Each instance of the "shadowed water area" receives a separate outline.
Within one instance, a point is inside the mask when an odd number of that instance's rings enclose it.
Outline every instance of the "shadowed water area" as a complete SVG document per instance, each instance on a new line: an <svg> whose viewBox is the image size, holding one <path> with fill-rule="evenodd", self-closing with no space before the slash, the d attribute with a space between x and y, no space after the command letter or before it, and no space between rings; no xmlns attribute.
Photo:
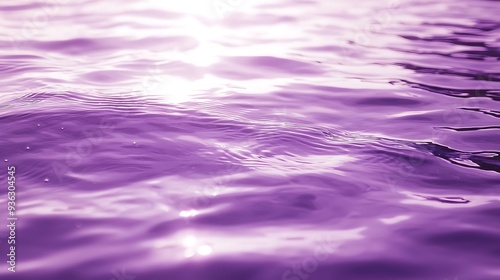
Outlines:
<svg viewBox="0 0 500 280"><path fill-rule="evenodd" d="M1 279L74 280L307 280L500 280L500 194L500 2L483 0L309 1L276 0L206 1L186 0L175 2L147 0L119 1L6 1L0 3L0 167L0 219L7 221L7 166L16 166L17 210L17 272L7 271L8 227L0 227Z"/></svg>

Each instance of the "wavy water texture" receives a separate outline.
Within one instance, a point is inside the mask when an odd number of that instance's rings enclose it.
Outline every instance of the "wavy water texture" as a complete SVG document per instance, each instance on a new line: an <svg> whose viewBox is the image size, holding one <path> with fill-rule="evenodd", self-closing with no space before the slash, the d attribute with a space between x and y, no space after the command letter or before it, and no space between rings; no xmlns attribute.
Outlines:
<svg viewBox="0 0 500 280"><path fill-rule="evenodd" d="M478 0L324 1L316 0L176 1L135 0L131 1L7 1L1 3L0 62L1 83L0 110L1 217L5 222L7 199L7 166L16 166L18 217L17 237L17 272L11 273L6 266L8 229L0 229L2 260L1 279L76 280L139 280L172 279L194 280L249 279L281 280L330 279L367 280L500 279L500 102L500 4L496 1Z"/></svg>

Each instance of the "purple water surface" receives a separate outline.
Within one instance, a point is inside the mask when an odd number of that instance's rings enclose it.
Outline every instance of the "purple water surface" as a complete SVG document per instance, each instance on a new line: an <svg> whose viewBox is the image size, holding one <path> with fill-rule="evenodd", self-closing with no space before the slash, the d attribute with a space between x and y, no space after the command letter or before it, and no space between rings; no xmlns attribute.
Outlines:
<svg viewBox="0 0 500 280"><path fill-rule="evenodd" d="M0 227L1 279L72 280L413 280L500 280L500 42L500 2L483 0L363 0L359 1L283 0L155 0L107 1L63 0L43 1L7 0L0 3L0 132L0 221L7 224L7 166L16 167L17 238L16 273L8 271L8 226Z"/></svg>

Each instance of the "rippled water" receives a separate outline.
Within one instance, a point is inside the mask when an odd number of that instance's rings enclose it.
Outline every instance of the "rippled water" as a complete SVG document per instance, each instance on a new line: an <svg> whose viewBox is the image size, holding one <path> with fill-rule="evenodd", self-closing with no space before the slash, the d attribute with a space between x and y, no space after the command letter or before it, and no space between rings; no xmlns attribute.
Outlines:
<svg viewBox="0 0 500 280"><path fill-rule="evenodd" d="M332 1L308 0L170 1L18 1L1 2L0 81L0 139L2 224L7 214L7 166L16 166L18 216L16 273L7 271L7 228L0 229L2 260L1 279L112 280L330 279L366 280L411 279L500 280L500 63L500 2L480 0Z"/></svg>

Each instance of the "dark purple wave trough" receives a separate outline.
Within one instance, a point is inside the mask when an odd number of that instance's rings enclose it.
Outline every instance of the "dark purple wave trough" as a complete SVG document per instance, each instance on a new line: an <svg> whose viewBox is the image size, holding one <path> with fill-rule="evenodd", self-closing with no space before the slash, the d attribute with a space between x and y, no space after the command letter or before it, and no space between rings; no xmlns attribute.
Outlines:
<svg viewBox="0 0 500 280"><path fill-rule="evenodd" d="M500 2L483 0L395 0L371 1L269 0L95 1L77 0L29 1L9 0L0 3L0 164L0 251L2 280L454 280L500 280Z"/></svg>

